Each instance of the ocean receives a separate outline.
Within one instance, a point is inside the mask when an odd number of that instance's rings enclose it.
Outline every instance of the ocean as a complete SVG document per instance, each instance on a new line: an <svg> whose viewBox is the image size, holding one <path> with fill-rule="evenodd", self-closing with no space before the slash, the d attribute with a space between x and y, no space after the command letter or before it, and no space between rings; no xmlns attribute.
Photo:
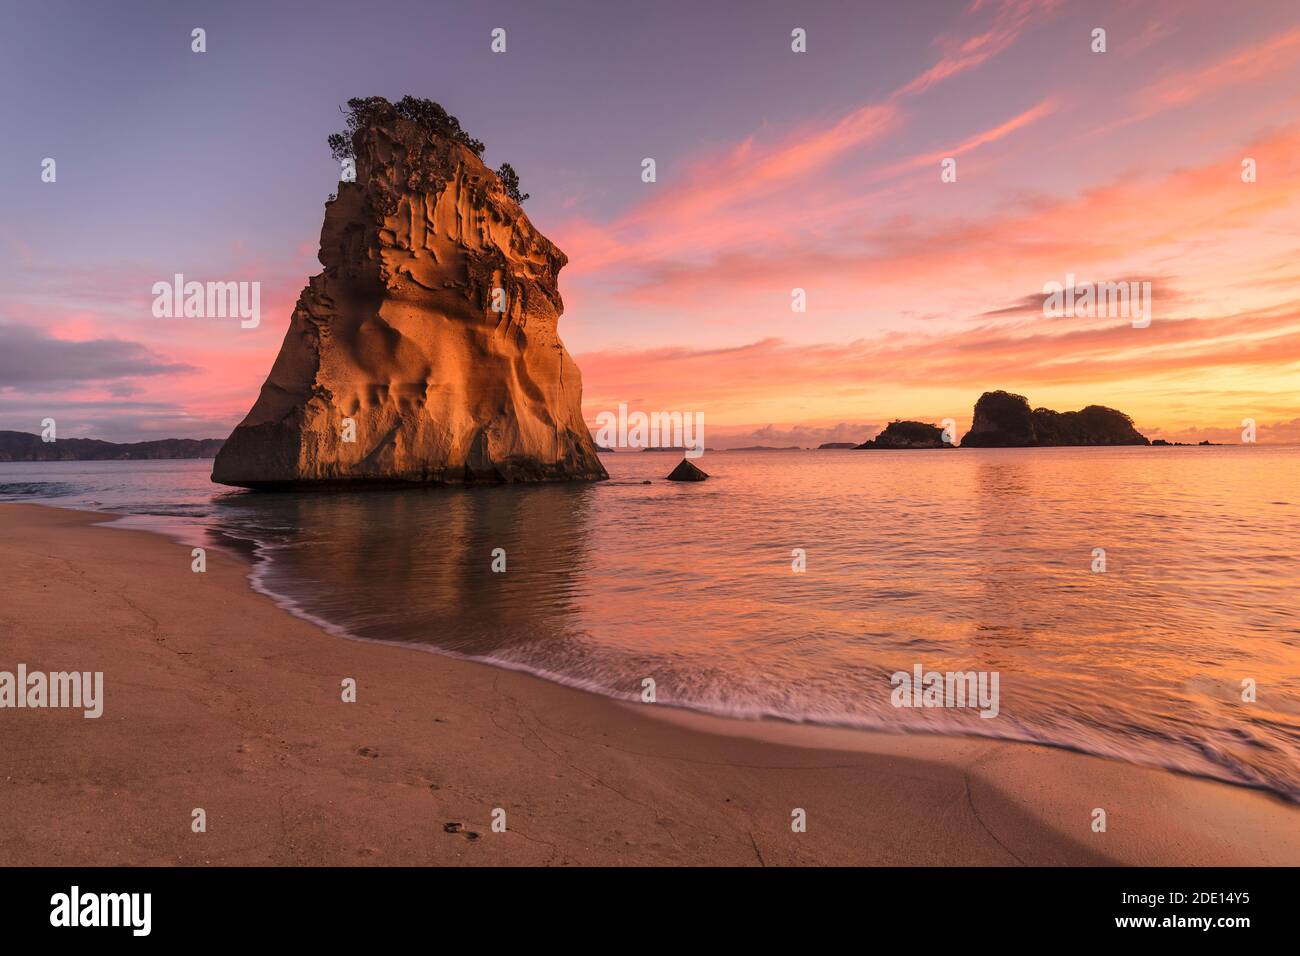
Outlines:
<svg viewBox="0 0 1300 956"><path fill-rule="evenodd" d="M900 732L950 733L1033 741L1263 788L1300 802L1300 448L1256 445L1227 447L711 452L696 461L713 477L702 484L663 481L678 459L658 452L603 455L611 479L602 483L281 494L243 492L210 484L211 461L0 463L0 499L113 512L124 526L161 531L190 544L235 550L253 561L252 583L283 605L339 634L486 661L620 699L642 700L652 686L656 703L745 718L765 717ZM999 699L995 718L974 707L898 707L891 674L921 671L996 674Z"/></svg>

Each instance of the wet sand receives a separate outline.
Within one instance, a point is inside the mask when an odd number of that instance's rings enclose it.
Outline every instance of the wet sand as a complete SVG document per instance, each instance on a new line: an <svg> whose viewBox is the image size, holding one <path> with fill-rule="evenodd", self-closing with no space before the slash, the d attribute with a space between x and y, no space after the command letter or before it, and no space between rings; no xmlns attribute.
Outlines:
<svg viewBox="0 0 1300 956"><path fill-rule="evenodd" d="M886 734L706 717L655 705L611 701L522 674L400 647L340 639L282 610L248 586L246 563L209 548L206 574L192 573L189 547L158 535L103 526L106 516L30 505L0 504L0 671L103 671L104 716L86 720L79 710L0 709L0 865L182 864L681 865L1017 864L1300 865L1300 809L1266 793L1047 747L964 738ZM1107 832L1092 832L1092 810L1106 810ZM341 700L344 679L356 679L356 703ZM806 811L807 832L791 832L795 809ZM195 807L206 813L206 833L191 828ZM496 809L504 810L505 832L492 830Z"/></svg>

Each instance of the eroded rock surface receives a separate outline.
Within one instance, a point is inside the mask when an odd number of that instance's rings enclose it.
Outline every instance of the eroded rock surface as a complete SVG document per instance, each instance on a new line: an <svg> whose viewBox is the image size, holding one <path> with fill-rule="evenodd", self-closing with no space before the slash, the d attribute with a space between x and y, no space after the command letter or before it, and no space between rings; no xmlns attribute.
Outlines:
<svg viewBox="0 0 1300 956"><path fill-rule="evenodd" d="M353 134L357 182L340 182L338 198L327 203L318 256L325 270L311 278L299 298L281 349L256 403L215 458L213 480L257 489L337 485L598 479L607 477L581 413L581 375L556 333L563 306L556 280L568 258L535 228L492 171L463 143L391 114Z"/></svg>

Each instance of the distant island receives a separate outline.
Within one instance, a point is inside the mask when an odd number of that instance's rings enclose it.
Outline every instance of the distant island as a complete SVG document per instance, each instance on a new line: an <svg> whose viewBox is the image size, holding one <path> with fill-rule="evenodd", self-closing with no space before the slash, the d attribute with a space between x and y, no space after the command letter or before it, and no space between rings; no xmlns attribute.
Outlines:
<svg viewBox="0 0 1300 956"><path fill-rule="evenodd" d="M828 442L820 444L817 450L826 450L853 449L858 447L854 442Z"/></svg>
<svg viewBox="0 0 1300 956"><path fill-rule="evenodd" d="M1025 396L994 390L981 395L975 406L972 427L961 440L962 447L1021 447L1150 445L1150 441L1137 431L1131 418L1120 411L1099 405L1090 405L1078 411L1060 412L1044 408L1031 409Z"/></svg>
<svg viewBox="0 0 1300 956"><path fill-rule="evenodd" d="M999 390L983 393L975 404L971 428L961 440L960 447L1023 447L1161 445L1179 444L1161 440L1153 443L1137 431L1131 418L1122 412L1104 406L1090 405L1078 411L1060 412L1045 408L1032 409L1024 396ZM951 448L958 446L944 440L942 428L934 424L908 420L894 420L875 437L860 444L826 443L820 448L882 449L886 450Z"/></svg>
<svg viewBox="0 0 1300 956"><path fill-rule="evenodd" d="M951 442L944 441L942 429L936 425L912 421L893 421L878 435L874 438L854 447L858 449L883 449L888 450L953 448Z"/></svg>
<svg viewBox="0 0 1300 956"><path fill-rule="evenodd" d="M0 461L77 461L132 460L207 459L214 458L224 443L222 439L165 439L133 443L117 443L91 439L67 438L45 443L39 435L21 432L0 430Z"/></svg>

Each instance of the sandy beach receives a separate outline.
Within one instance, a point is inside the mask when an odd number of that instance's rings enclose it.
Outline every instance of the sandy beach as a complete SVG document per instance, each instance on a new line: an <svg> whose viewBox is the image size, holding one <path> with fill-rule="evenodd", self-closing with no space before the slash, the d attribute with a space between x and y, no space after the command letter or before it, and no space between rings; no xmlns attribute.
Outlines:
<svg viewBox="0 0 1300 956"><path fill-rule="evenodd" d="M0 709L0 863L7 865L231 864L730 865L1054 865L1058 864L1267 865L1300 863L1300 809L1262 792L1046 747L972 739L894 735L705 717L654 705L623 704L518 673L404 648L341 639L293 616L250 588L246 563L209 548L206 574L192 573L189 547L151 533L106 527L107 516L28 505L0 505L0 670L103 671L104 715L88 720L77 710ZM1090 829L1096 807L1107 810L1107 832ZM807 832L791 832L794 809L806 810ZM357 702L341 700L344 679L356 679ZM194 808L206 813L206 833L191 830ZM505 810L505 832L491 828L495 809Z"/></svg>

